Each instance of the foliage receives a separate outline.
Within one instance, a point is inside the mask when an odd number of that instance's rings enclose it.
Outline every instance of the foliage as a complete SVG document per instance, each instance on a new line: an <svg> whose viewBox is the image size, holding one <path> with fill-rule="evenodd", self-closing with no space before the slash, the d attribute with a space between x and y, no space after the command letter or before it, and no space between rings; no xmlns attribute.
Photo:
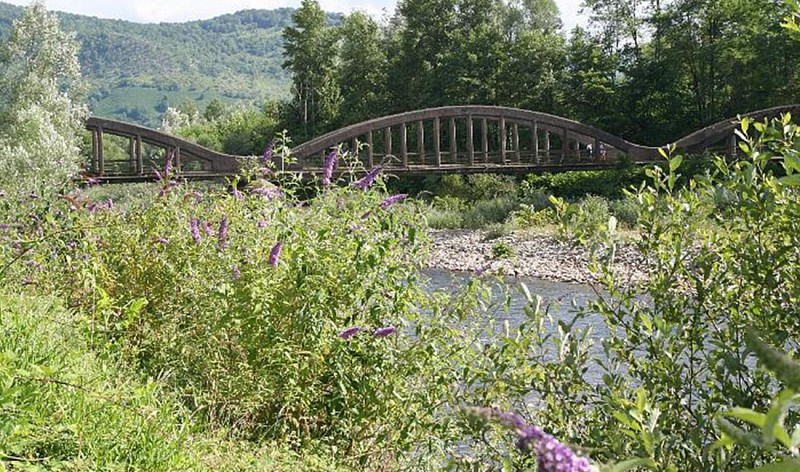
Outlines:
<svg viewBox="0 0 800 472"><path fill-rule="evenodd" d="M611 198L618 198L622 196L624 189L641 185L647 178L644 173L644 169L639 167L625 167L627 168L589 171L576 171L553 174L548 173L542 174L531 174L527 176L522 186L523 199L529 194L544 192L557 196L567 198L577 198L589 195L593 195Z"/></svg>
<svg viewBox="0 0 800 472"><path fill-rule="evenodd" d="M505 259L510 258L514 256L516 252L513 247L509 245L509 243L502 241L498 241L492 245L491 252L493 258L498 259Z"/></svg>
<svg viewBox="0 0 800 472"><path fill-rule="evenodd" d="M223 431L201 433L191 415L167 389L163 381L143 378L128 366L92 351L76 326L77 315L65 309L54 298L0 294L0 315L5 334L0 339L0 470L109 470L124 469L162 471L181 470L262 470L265 466L277 470L334 470L329 459L314 456L317 446L311 447L307 458L299 457L284 446L277 444L256 448L243 442L225 439Z"/></svg>
<svg viewBox="0 0 800 472"><path fill-rule="evenodd" d="M72 35L63 33L55 16L47 11L42 3L34 3L15 21L9 38L0 51L0 145L0 189L8 193L30 192L41 194L57 191L68 185L81 169L80 134L86 112L85 108L78 100L82 92L80 68L77 59L78 46Z"/></svg>
<svg viewBox="0 0 800 472"><path fill-rule="evenodd" d="M771 125L744 120L740 134L747 159L731 163L715 159L716 173L691 178L686 186L679 186L682 157L670 156L667 166L647 169L652 182L635 193L642 207L638 223L642 237L635 243L650 276L639 284L630 284L625 275L612 269L617 243L614 222L591 224L579 206L556 199L560 218L580 223L570 229L592 252L592 263L601 284L597 299L586 309L587 315L596 314L603 317L610 333L602 342L602 381L582 394L590 396L591 411L577 404L561 413L571 418L581 417L579 424L557 419L551 429L574 427L587 432L577 443L589 449L602 448L606 459L635 456L653 459L658 469L734 470L762 465L777 457L775 450L708 448L716 434L714 416L731 403L755 410L767 409L776 386L767 374L749 369L750 350L745 345L745 326L751 326L768 336L765 341L795 352L799 335L792 301L800 273L796 261L798 209L796 178L797 128L787 116ZM721 187L734 194L730 210L724 214L713 212L708 203ZM781 155L787 176L770 171L769 161Z"/></svg>

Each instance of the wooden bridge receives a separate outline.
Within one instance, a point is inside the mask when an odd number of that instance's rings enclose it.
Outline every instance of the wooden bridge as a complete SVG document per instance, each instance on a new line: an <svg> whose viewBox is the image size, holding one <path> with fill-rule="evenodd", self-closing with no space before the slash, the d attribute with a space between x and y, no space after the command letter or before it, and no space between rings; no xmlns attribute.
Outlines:
<svg viewBox="0 0 800 472"><path fill-rule="evenodd" d="M366 168L382 163L390 173L402 174L559 171L613 167L623 154L632 162L640 164L660 160L657 148L635 144L596 128L554 115L518 109L492 106L452 106L414 111L375 119L345 127L296 146L292 152L294 162L286 165L286 171L320 173L325 153L338 145L356 154ZM184 179L214 179L236 174L247 157L222 154L174 136L145 127L103 118L91 117L85 125L92 135L91 176L107 182L153 180L152 167L161 167L168 154L174 154L175 168ZM707 150L736 155L738 146L734 132L739 120L732 118L704 128L673 143L681 152L698 153ZM800 103L752 112L745 115L758 119L800 110Z"/></svg>

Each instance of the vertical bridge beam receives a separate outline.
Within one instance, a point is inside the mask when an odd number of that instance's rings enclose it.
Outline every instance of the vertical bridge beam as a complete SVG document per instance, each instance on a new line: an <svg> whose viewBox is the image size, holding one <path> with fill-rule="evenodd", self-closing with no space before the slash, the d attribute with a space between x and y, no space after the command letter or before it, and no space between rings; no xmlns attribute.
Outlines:
<svg viewBox="0 0 800 472"><path fill-rule="evenodd" d="M489 159L488 134L488 127L486 118L481 118L481 146L483 157L484 164L488 163Z"/></svg>
<svg viewBox="0 0 800 472"><path fill-rule="evenodd" d="M535 121L530 124L531 136L531 148L533 153L531 161L534 165L539 162L539 150L538 127L538 123Z"/></svg>
<svg viewBox="0 0 800 472"><path fill-rule="evenodd" d="M392 154L392 131L391 127L386 127L384 131L384 146L385 150L384 155L384 161L387 155L388 156Z"/></svg>
<svg viewBox="0 0 800 472"><path fill-rule="evenodd" d="M514 122L512 130L512 136L515 160L516 163L519 163L521 159L520 143L519 136L519 130L518 123Z"/></svg>
<svg viewBox="0 0 800 472"><path fill-rule="evenodd" d="M373 133L370 129L367 134L367 143L368 147L367 152L368 167L371 169L374 165L374 146Z"/></svg>
<svg viewBox="0 0 800 472"><path fill-rule="evenodd" d="M449 122L450 148L450 154L453 164L457 164L457 147L456 128L456 124L455 117L451 117Z"/></svg>
<svg viewBox="0 0 800 472"><path fill-rule="evenodd" d="M401 153L402 164L406 169L408 166L408 159L407 136L407 127L406 123L402 123L400 129Z"/></svg>
<svg viewBox="0 0 800 472"><path fill-rule="evenodd" d="M424 125L422 120L417 121L417 146L418 150L419 164L424 165L425 161L425 155L424 132Z"/></svg>
<svg viewBox="0 0 800 472"><path fill-rule="evenodd" d="M467 134L466 139L468 158L468 163L471 167L475 165L475 159L473 129L473 119L471 113L467 118Z"/></svg>
<svg viewBox="0 0 800 472"><path fill-rule="evenodd" d="M501 115L500 120L500 163L505 165L506 161L506 156L507 152L506 147L507 143L506 142L506 124L505 117Z"/></svg>
<svg viewBox="0 0 800 472"><path fill-rule="evenodd" d="M440 121L440 117L435 117L433 124L433 133L434 155L434 162L436 167L441 167L441 163L440 142L441 138Z"/></svg>

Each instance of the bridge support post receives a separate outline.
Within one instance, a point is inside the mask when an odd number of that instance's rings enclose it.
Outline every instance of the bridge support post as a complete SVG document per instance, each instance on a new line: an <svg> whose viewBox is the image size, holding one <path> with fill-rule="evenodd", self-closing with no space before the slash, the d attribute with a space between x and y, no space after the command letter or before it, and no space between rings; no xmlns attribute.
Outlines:
<svg viewBox="0 0 800 472"><path fill-rule="evenodd" d="M450 145L450 154L453 164L458 164L457 157L457 147L456 126L456 122L454 117L450 119L449 125Z"/></svg>
<svg viewBox="0 0 800 472"><path fill-rule="evenodd" d="M519 163L521 159L521 155L519 135L519 130L518 123L514 123L512 130L512 138L515 158L514 159L516 163Z"/></svg>
<svg viewBox="0 0 800 472"><path fill-rule="evenodd" d="M392 132L391 127L384 128L384 146L385 150L384 154L384 158L392 154Z"/></svg>
<svg viewBox="0 0 800 472"><path fill-rule="evenodd" d="M551 138L550 133L549 131L545 131L545 161L550 161L551 159Z"/></svg>
<svg viewBox="0 0 800 472"><path fill-rule="evenodd" d="M421 165L424 165L425 161L425 146L424 139L425 139L424 132L424 124L422 120L417 121L417 144L419 160Z"/></svg>
<svg viewBox="0 0 800 472"><path fill-rule="evenodd" d="M440 140L441 142L440 118L435 116L433 123L433 133L434 155L434 161L436 168L441 166Z"/></svg>
<svg viewBox="0 0 800 472"><path fill-rule="evenodd" d="M104 159L103 131L103 128L97 128L96 133L96 143L97 161L98 165L97 170L97 175L103 176L105 172L104 165L105 164Z"/></svg>
<svg viewBox="0 0 800 472"><path fill-rule="evenodd" d="M500 116L500 163L505 165L506 161L507 147L506 149L507 141L506 122L504 116Z"/></svg>
<svg viewBox="0 0 800 472"><path fill-rule="evenodd" d="M486 118L481 118L481 149L482 151L484 164L488 163L489 159L488 134L488 127Z"/></svg>
<svg viewBox="0 0 800 472"><path fill-rule="evenodd" d="M181 151L179 147L174 147L172 150L174 158L174 162L173 163L176 174L180 174L182 170L181 163Z"/></svg>
<svg viewBox="0 0 800 472"><path fill-rule="evenodd" d="M731 158L736 158L738 155L738 143L737 138L735 134L734 134L729 138L728 145L728 156Z"/></svg>
<svg viewBox="0 0 800 472"><path fill-rule="evenodd" d="M594 140L592 152L589 158L594 161L598 160L600 150L600 146L601 142L598 138L595 138Z"/></svg>
<svg viewBox="0 0 800 472"><path fill-rule="evenodd" d="M568 152L569 148L568 143L568 128L563 128L561 138L562 141L561 158L560 162L562 163L566 161L568 157Z"/></svg>
<svg viewBox="0 0 800 472"><path fill-rule="evenodd" d="M135 149L135 136L130 136L129 139L128 153L129 161L129 171L132 173L137 173L137 161Z"/></svg>
<svg viewBox="0 0 800 472"><path fill-rule="evenodd" d="M140 175L144 173L144 167L142 147L142 139L141 135L136 135L135 142L136 166L136 172Z"/></svg>
<svg viewBox="0 0 800 472"><path fill-rule="evenodd" d="M368 146L367 153L368 167L371 169L374 165L374 157L373 136L373 132L369 131L367 134L367 142Z"/></svg>
<svg viewBox="0 0 800 472"><path fill-rule="evenodd" d="M402 123L400 127L401 155L402 163L403 167L408 168L408 160L407 137L407 127L406 123Z"/></svg>
<svg viewBox="0 0 800 472"><path fill-rule="evenodd" d="M531 163L535 164L539 162L539 150L538 127L538 122L532 122L530 127L531 133L531 148L533 153Z"/></svg>
<svg viewBox="0 0 800 472"><path fill-rule="evenodd" d="M95 128L91 128L92 142L91 168L93 174L99 175L99 170L98 147L98 142L97 131Z"/></svg>
<svg viewBox="0 0 800 472"><path fill-rule="evenodd" d="M473 129L473 119L471 113L467 118L467 128L466 132L467 134L466 139L468 158L468 162L470 166L474 166L475 162L474 142Z"/></svg>

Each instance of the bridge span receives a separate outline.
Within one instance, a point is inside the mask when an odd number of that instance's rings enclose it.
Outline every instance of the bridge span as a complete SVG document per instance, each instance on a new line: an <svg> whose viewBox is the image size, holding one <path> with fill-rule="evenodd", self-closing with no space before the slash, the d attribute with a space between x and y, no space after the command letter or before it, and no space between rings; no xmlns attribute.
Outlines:
<svg viewBox="0 0 800 472"><path fill-rule="evenodd" d="M559 171L613 167L622 155L638 165L659 160L658 148L632 143L597 128L550 114L504 107L474 105L431 108L374 119L345 127L296 146L292 151L295 162L286 165L286 171L316 173L321 171L324 155L338 145L355 154L367 169L380 163L393 174L465 173L492 172L497 173ZM161 167L168 154L174 154L176 171L185 179L213 179L235 175L248 157L223 154L169 134L137 125L99 117L90 117L85 124L92 136L90 175L105 182L145 181L154 179L153 167ZM735 132L739 120L731 118L702 129L673 143L680 152L694 153L710 150L736 156L738 147ZM756 111L745 114L758 120L800 110L800 103Z"/></svg>

